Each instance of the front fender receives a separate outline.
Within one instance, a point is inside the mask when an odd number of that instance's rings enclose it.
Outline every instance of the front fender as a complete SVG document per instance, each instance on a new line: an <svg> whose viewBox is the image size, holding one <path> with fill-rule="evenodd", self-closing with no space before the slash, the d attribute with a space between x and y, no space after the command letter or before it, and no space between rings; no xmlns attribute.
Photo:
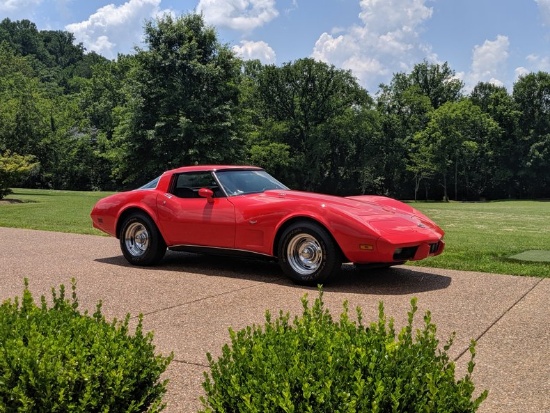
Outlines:
<svg viewBox="0 0 550 413"><path fill-rule="evenodd" d="M280 238L285 228L289 225L299 220L305 220L316 223L324 227L333 239L346 259L350 259L347 253L351 249L356 249L361 242L375 244L379 236L371 231L365 222L340 210L326 206L321 206L319 210L303 211L290 214L276 226L276 235L274 238L272 255L276 256Z"/></svg>

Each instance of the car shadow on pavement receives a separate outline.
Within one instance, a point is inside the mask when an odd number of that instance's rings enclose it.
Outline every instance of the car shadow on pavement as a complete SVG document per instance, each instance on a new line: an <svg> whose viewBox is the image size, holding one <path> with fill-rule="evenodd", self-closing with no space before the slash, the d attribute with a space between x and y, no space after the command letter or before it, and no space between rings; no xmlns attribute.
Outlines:
<svg viewBox="0 0 550 413"><path fill-rule="evenodd" d="M183 252L167 251L165 257L157 264L153 266L143 267L137 267L129 264L122 255L97 259L94 261L113 265L131 268L144 271L170 271L184 274L189 273L197 274L205 276L217 276L229 278L236 278L254 281L283 284L292 284L292 282L286 278L275 261L265 259L251 259Z"/></svg>
<svg viewBox="0 0 550 413"><path fill-rule="evenodd" d="M402 265L388 268L372 269L356 269L352 266L343 265L342 269L323 290L328 291L361 294L392 295L406 295L438 290L445 289L451 285L452 278L448 276L430 272L423 271L422 268Z"/></svg>
<svg viewBox="0 0 550 413"><path fill-rule="evenodd" d="M95 261L107 264L132 268L143 271L169 271L198 274L204 276L214 276L239 279L282 285L304 289L309 287L297 285L284 275L278 264L273 260L251 259L168 251L165 257L158 265L150 267L135 267L128 263L122 255L96 259ZM357 269L352 265L343 265L341 270L322 288L326 291L361 294L396 295L404 295L443 289L447 288L451 283L451 277L431 272L425 272L421 268L409 266L399 266L383 269Z"/></svg>

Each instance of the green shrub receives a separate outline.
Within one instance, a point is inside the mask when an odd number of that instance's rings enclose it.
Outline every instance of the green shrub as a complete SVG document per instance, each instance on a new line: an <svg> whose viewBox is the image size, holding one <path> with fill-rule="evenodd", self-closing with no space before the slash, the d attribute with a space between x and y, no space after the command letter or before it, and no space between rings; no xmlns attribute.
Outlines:
<svg viewBox="0 0 550 413"><path fill-rule="evenodd" d="M39 164L34 156L30 155L23 156L15 153L11 153L9 150L2 153L0 153L0 199L2 199L6 196L12 193L10 187L18 183L26 177L34 172L39 168Z"/></svg>
<svg viewBox="0 0 550 413"><path fill-rule="evenodd" d="M291 323L289 315L281 312L275 321L267 311L265 326L252 326L237 332L230 329L231 345L225 345L217 361L209 354L210 373L205 373L203 385L206 395L201 400L205 412L474 412L487 395L485 391L473 401L474 384L470 378L474 368L475 342L470 345L471 358L468 367L468 374L461 380L455 381L455 366L446 353L453 341L453 335L441 352L436 336L436 326L432 324L429 311L424 317L423 329L413 329L414 316L417 310L416 299L412 299L407 325L396 335L392 318L387 322L382 302L379 307L379 318L377 322L364 327L361 309L357 308L357 321L350 320L347 301L339 321L334 321L324 306L321 292L311 308L306 295L302 300L304 313Z"/></svg>
<svg viewBox="0 0 550 413"><path fill-rule="evenodd" d="M65 299L65 287L61 285L58 293L52 288L53 302L49 309L43 295L40 306L36 305L25 281L25 287L21 301L17 298L6 301L0 306L0 412L122 412L159 411L163 409L162 397L166 391L166 381L160 381L160 377L173 357L155 356L152 333L143 334L141 314L134 333L129 335L129 314L122 322L115 320L108 324L101 312L101 301L97 305L95 313L91 316L79 313L75 280L72 281L72 300Z"/></svg>

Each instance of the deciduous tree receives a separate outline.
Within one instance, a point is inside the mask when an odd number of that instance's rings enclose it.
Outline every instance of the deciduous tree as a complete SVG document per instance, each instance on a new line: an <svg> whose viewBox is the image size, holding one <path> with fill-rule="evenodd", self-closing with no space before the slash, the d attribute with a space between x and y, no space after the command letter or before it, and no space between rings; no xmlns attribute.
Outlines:
<svg viewBox="0 0 550 413"><path fill-rule="evenodd" d="M259 117L262 126L261 131L274 141L288 145L291 155L290 166L286 171L285 181L298 188L306 190L321 190L333 192L341 190L333 185L327 189L326 182L336 182L338 175L344 167L354 168L348 163L343 163L346 155L352 155L350 151L355 151L356 146L352 139L366 139L366 132L362 134L354 133L343 136L339 133L335 133L336 126L346 121L353 121L353 115L373 106L372 100L366 91L361 88L351 73L312 59L300 59L292 63L287 63L280 67L272 65L265 66L258 75ZM352 123L345 128L360 128L360 124Z"/></svg>
<svg viewBox="0 0 550 413"><path fill-rule="evenodd" d="M521 166L520 174L525 195L532 197L550 197L550 158L548 158L550 137L550 74L545 72L538 72L523 76L515 83L512 95L515 103L521 114L519 123L521 136L518 147L524 157Z"/></svg>
<svg viewBox="0 0 550 413"><path fill-rule="evenodd" d="M414 164L418 169L427 173L435 172L440 176L444 199L449 200L448 190L449 182L454 182L454 199L458 199L459 182L462 181L461 188L466 197L471 190L476 197L483 195L492 172L488 166L489 148L488 143L501 133L498 125L491 117L482 112L480 108L467 99L456 102L448 102L433 112L426 128L415 135L415 140L420 149L412 158Z"/></svg>
<svg viewBox="0 0 550 413"><path fill-rule="evenodd" d="M0 153L0 199L1 199L13 192L11 189L14 185L19 184L23 181L23 179L38 169L39 165L36 161L35 157L31 155L19 155L8 150L3 153Z"/></svg>
<svg viewBox="0 0 550 413"><path fill-rule="evenodd" d="M120 164L119 174L128 182L142 182L168 168L195 163L215 163L232 162L242 157L243 141L236 128L235 114L238 102L238 86L240 63L231 50L218 42L214 29L205 25L201 15L191 14L176 18L167 15L147 23L145 27L145 42L149 48L137 51L135 67L129 71L126 88L129 94L125 107L118 111L120 118L115 131L115 139L118 143Z"/></svg>

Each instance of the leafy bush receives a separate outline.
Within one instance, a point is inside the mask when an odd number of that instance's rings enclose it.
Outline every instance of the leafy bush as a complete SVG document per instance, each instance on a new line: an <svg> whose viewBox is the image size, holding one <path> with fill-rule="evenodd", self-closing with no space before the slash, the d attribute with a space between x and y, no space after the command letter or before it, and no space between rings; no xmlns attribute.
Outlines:
<svg viewBox="0 0 550 413"><path fill-rule="evenodd" d="M6 150L4 154L0 153L0 200L12 192L10 187L16 184L29 175L38 169L39 165L34 156L30 155L23 156Z"/></svg>
<svg viewBox="0 0 550 413"><path fill-rule="evenodd" d="M115 320L108 324L101 312L101 301L97 305L95 313L91 316L79 313L75 280L72 281L72 300L65 299L65 287L61 285L58 293L52 288L53 302L52 307L48 308L45 298L41 296L41 306L36 306L25 279L25 287L21 303L18 298L6 301L0 306L0 412L120 412L161 411L164 407L161 400L166 390L167 381L159 382L160 375L164 372L172 357L155 356L152 333L143 334L141 314L133 336L129 334L129 315L121 322Z"/></svg>
<svg viewBox="0 0 550 413"><path fill-rule="evenodd" d="M357 322L350 320L347 301L338 321L334 321L322 302L322 291L311 308L305 295L303 299L303 314L289 323L289 314L280 313L275 321L267 311L265 325L248 327L238 332L230 330L231 345L225 345L217 362L209 353L210 374L205 373L204 389L207 395L200 398L205 412L455 412L474 412L487 395L486 391L473 401L474 384L470 378L474 368L475 342L470 345L471 357L468 366L468 374L462 379L455 382L455 366L446 353L453 342L453 334L441 352L436 336L436 326L432 324L429 311L425 314L423 329L413 330L414 317L417 310L416 299L412 299L407 325L396 335L393 319L386 320L383 304L379 305L379 321L364 327L361 308L357 308Z"/></svg>

